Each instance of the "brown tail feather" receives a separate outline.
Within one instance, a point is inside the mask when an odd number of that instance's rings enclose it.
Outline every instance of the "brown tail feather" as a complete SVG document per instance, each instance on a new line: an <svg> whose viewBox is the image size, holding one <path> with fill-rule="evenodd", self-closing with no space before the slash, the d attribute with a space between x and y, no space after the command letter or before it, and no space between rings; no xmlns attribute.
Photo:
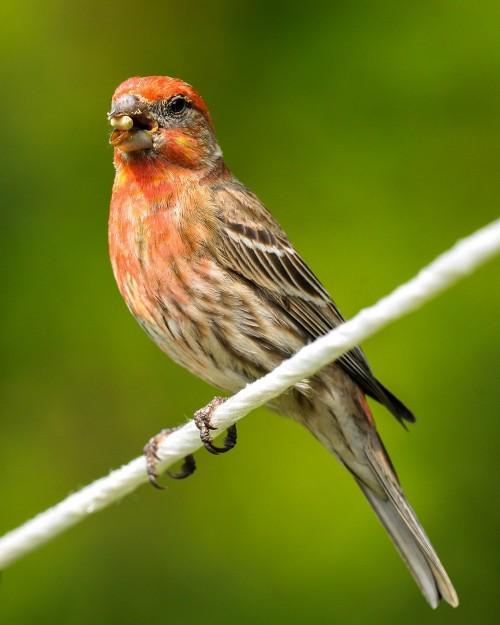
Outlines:
<svg viewBox="0 0 500 625"><path fill-rule="evenodd" d="M390 466L386 463L384 458L367 453L371 467L388 498L383 499L363 483L357 479L359 485L387 531L429 604L435 609L442 598L454 607L458 606L459 601L455 590L446 572L419 521L415 513L404 496L396 480L390 473Z"/></svg>

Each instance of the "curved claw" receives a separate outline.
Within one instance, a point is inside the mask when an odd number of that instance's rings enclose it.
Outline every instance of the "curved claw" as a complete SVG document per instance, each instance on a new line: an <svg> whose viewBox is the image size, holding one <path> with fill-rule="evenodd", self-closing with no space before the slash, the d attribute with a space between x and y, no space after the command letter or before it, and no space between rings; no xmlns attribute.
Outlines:
<svg viewBox="0 0 500 625"><path fill-rule="evenodd" d="M167 437L177 428L165 429L151 439L145 446L143 451L145 456L148 479L151 485L160 490L166 489L158 481L158 475L157 466L159 459L157 452L159 446L163 441ZM167 471L166 473L171 477L175 479L183 479L193 474L196 468L196 464L193 456L190 454L185 457L179 473Z"/></svg>
<svg viewBox="0 0 500 625"><path fill-rule="evenodd" d="M193 474L196 468L196 463L193 455L189 453L184 459L183 463L179 472L172 472L169 470L167 470L167 474L173 479L184 479L188 477Z"/></svg>
<svg viewBox="0 0 500 625"><path fill-rule="evenodd" d="M217 455L228 452L235 447L237 440L237 432L236 425L231 425L227 430L226 437L225 435L223 446L221 447L214 445L211 439L209 434L205 434L205 432L200 432L200 436L205 447L211 454Z"/></svg>
<svg viewBox="0 0 500 625"><path fill-rule="evenodd" d="M236 425L232 425L228 428L222 447L216 446L212 441L210 431L216 429L211 424L211 417L215 409L225 402L225 398L219 397L215 397L209 404L195 413L194 418L195 423L200 432L200 437L207 451L215 455L217 455L228 452L236 445L237 439L237 432Z"/></svg>

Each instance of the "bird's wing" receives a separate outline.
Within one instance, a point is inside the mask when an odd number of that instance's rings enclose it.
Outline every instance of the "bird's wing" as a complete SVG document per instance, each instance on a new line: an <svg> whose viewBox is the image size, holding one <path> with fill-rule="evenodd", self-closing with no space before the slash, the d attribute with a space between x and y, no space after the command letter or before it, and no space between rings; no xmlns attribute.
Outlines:
<svg viewBox="0 0 500 625"><path fill-rule="evenodd" d="M228 269L240 275L274 303L298 326L306 340L314 340L345 321L326 290L292 246L283 230L255 196L242 185L236 182L230 182L213 186L215 206L219 207L218 217L221 223L221 233L216 252L221 263ZM361 349L356 347L338 359L338 363L361 388L363 392L385 405L399 420L415 421L412 413L375 378Z"/></svg>

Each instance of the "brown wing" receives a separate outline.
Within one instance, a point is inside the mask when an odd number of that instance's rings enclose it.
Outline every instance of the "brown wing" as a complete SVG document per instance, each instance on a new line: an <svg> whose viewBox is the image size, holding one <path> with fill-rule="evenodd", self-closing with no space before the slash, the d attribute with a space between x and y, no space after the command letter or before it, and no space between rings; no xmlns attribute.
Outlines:
<svg viewBox="0 0 500 625"><path fill-rule="evenodd" d="M220 262L233 272L237 273L283 310L302 332L307 342L325 334L344 321L340 313L326 290L291 245L285 233L256 197L241 184L236 181L214 186L215 202L221 209L219 216L222 226L218 252ZM338 363L362 389L367 394L387 407L398 420L415 421L413 414L375 378L361 349L357 347L338 359Z"/></svg>

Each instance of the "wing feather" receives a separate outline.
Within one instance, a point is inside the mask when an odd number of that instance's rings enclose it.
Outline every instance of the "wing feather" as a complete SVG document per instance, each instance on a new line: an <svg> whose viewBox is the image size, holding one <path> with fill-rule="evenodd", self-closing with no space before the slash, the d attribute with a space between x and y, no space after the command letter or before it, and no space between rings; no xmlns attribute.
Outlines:
<svg viewBox="0 0 500 625"><path fill-rule="evenodd" d="M219 260L230 270L239 274L288 315L292 319L307 342L325 334L343 322L342 316L326 290L307 265L297 253L280 227L255 196L239 183L231 182L214 187L215 205L223 207L219 215L221 223L219 246L217 250ZM399 420L415 421L413 414L375 378L361 349L357 347L338 359L338 363L362 389L365 393L386 406Z"/></svg>

